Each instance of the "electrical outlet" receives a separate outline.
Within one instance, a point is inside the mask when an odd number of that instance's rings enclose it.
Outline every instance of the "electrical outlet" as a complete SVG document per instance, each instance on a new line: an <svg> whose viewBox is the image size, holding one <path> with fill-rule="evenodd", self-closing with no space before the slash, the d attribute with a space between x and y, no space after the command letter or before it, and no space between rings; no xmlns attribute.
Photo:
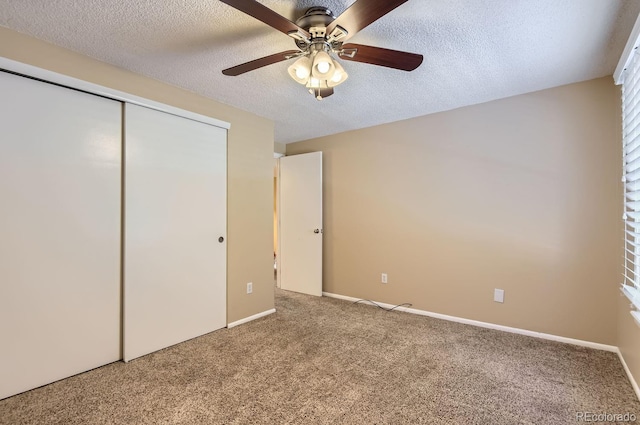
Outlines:
<svg viewBox="0 0 640 425"><path fill-rule="evenodd" d="M253 285L252 282L248 282L247 285L247 294L251 294L253 289Z"/></svg>
<svg viewBox="0 0 640 425"><path fill-rule="evenodd" d="M381 276L381 283L385 284L388 283L388 277L386 273L382 273Z"/></svg>
<svg viewBox="0 0 640 425"><path fill-rule="evenodd" d="M504 301L504 290L500 289L494 289L494 301L496 302L503 303Z"/></svg>

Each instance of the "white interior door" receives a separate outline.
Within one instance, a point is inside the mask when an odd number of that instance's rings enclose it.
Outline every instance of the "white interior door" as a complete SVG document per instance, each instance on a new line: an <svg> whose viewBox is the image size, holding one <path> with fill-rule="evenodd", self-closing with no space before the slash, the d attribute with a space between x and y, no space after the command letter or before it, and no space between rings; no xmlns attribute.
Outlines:
<svg viewBox="0 0 640 425"><path fill-rule="evenodd" d="M6 73L0 72L0 303L0 399L121 359L120 322L121 313L120 270L121 161L121 104L115 101Z"/></svg>
<svg viewBox="0 0 640 425"><path fill-rule="evenodd" d="M227 130L214 126L134 105L125 104L125 153L124 294L124 360L129 360L226 326L226 239L219 243L219 238L226 238L226 150Z"/></svg>
<svg viewBox="0 0 640 425"><path fill-rule="evenodd" d="M322 151L305 154L283 157L279 159L279 232L278 279L280 288L287 290L318 296L322 295L322 192Z"/></svg>

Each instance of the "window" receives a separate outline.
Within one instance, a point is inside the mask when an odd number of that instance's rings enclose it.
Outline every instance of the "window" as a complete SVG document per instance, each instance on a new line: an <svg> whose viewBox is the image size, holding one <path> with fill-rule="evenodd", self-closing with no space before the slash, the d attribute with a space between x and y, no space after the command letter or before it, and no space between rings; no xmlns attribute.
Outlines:
<svg viewBox="0 0 640 425"><path fill-rule="evenodd" d="M622 151L623 165L624 205L624 263L622 290L632 303L631 313L638 324L640 324L640 49L638 49L640 28L640 18L635 26L622 58L614 76L617 83L622 83L622 125L623 147Z"/></svg>

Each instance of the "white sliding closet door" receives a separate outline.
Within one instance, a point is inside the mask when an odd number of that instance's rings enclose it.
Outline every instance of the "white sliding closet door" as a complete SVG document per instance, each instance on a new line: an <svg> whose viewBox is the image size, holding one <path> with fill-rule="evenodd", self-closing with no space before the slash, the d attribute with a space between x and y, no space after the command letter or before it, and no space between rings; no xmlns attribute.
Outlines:
<svg viewBox="0 0 640 425"><path fill-rule="evenodd" d="M121 118L121 104L115 101L6 73L0 72L0 233L0 399L121 359L120 316Z"/></svg>
<svg viewBox="0 0 640 425"><path fill-rule="evenodd" d="M124 360L128 361L135 358L226 326L226 240L220 242L218 238L226 238L226 129L134 105L125 104L125 191L124 302Z"/></svg>

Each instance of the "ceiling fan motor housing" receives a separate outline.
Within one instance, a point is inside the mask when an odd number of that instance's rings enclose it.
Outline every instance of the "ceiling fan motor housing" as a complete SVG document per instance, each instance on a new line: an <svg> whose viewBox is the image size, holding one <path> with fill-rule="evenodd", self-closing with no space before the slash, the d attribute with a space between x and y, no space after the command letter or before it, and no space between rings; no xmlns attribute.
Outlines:
<svg viewBox="0 0 640 425"><path fill-rule="evenodd" d="M331 10L325 7L316 6L308 9L303 16L296 21L296 24L307 31L312 35L311 43L318 42L325 42L325 33L320 29L326 29L327 26L336 19ZM302 50L306 50L309 43L302 40L295 40L297 46Z"/></svg>

